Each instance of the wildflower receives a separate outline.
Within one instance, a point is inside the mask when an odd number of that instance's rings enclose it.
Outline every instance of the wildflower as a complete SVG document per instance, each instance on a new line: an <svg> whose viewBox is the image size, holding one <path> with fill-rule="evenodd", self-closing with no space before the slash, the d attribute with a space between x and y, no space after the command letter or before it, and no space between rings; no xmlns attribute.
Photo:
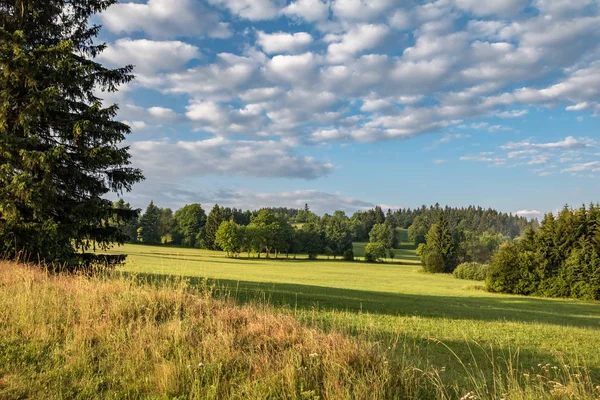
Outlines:
<svg viewBox="0 0 600 400"><path fill-rule="evenodd" d="M478 399L478 398L474 392L468 392L468 393L461 397L460 400L474 400Z"/></svg>
<svg viewBox="0 0 600 400"><path fill-rule="evenodd" d="M203 367L204 365L201 361L199 364L198 362L198 367Z"/></svg>
<svg viewBox="0 0 600 400"><path fill-rule="evenodd" d="M310 353L309 356L310 358L314 358L318 356L318 353Z"/></svg>
<svg viewBox="0 0 600 400"><path fill-rule="evenodd" d="M523 373L523 376L527 378L529 377L529 374L527 373Z"/></svg>

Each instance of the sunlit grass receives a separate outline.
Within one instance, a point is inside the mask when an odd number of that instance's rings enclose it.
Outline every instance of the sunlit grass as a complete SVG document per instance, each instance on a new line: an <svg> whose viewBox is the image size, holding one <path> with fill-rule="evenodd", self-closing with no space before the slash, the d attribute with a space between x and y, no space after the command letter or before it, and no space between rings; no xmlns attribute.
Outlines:
<svg viewBox="0 0 600 400"><path fill-rule="evenodd" d="M505 350L468 337L467 329L461 343L469 353L457 352L457 343L428 336L429 320L413 317L398 320L390 315L304 308L277 307L264 300L246 298L243 305L235 305L243 296L218 288L212 281L162 277L143 283L144 277L124 274L91 277L46 274L38 268L0 262L0 399L27 398L115 398L280 399L373 399L386 398L443 399L447 398L510 399L548 398L565 399L592 399L600 395L592 373L582 358L558 357L555 362L543 362L541 355L537 365L526 366L517 344ZM506 330L518 330L525 322L510 322ZM451 320L436 319L443 326L450 326ZM457 328L466 323L456 319ZM477 330L486 331L483 322ZM586 328L596 336L595 328Z"/></svg>

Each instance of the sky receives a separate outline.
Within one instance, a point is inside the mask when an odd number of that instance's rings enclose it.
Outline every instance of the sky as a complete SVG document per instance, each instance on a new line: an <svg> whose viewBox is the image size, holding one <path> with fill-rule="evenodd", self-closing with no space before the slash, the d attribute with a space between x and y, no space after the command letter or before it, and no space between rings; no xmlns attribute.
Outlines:
<svg viewBox="0 0 600 400"><path fill-rule="evenodd" d="M317 214L341 209L349 213L381 204L384 208L417 207L424 203L457 206L480 205L535 218L568 204L573 206L600 201L600 0L439 0L435 1L349 0L149 0L118 3L93 19L104 27L99 38L108 47L97 59L111 68L132 63L136 79L115 93L99 92L104 104L119 104L118 118L133 128L128 138L133 164L142 169L147 179L122 197L142 209L152 200L161 207L176 208L196 201L210 209L214 203L248 209L270 206L302 207L306 202Z"/></svg>

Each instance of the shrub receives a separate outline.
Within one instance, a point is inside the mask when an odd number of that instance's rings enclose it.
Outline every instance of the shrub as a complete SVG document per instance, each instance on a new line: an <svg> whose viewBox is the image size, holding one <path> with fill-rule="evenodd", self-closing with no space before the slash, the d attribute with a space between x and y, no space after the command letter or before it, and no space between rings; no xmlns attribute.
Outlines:
<svg viewBox="0 0 600 400"><path fill-rule="evenodd" d="M386 248L382 242L373 242L375 243L370 243L366 245L365 252L365 261L370 262L376 262L381 261L381 259L385 258L386 254Z"/></svg>
<svg viewBox="0 0 600 400"><path fill-rule="evenodd" d="M354 261L354 254L352 249L348 249L344 252L343 256L344 260L349 261Z"/></svg>
<svg viewBox="0 0 600 400"><path fill-rule="evenodd" d="M454 271L453 274L455 278L459 279L476 280L481 281L486 280L489 268L489 265L476 262L468 262L460 264Z"/></svg>

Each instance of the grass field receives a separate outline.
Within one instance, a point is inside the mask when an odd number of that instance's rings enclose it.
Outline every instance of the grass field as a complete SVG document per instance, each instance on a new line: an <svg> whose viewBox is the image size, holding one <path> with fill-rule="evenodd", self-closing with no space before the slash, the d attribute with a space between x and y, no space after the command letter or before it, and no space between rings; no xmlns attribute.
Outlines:
<svg viewBox="0 0 600 400"><path fill-rule="evenodd" d="M108 341L101 355L87 348L85 354L72 355L81 365L103 359L98 371L85 369L81 378L98 373L103 381L85 386L84 395L116 385L114 398L136 398L147 390L161 394L153 398L218 398L224 393L234 398L459 398L472 391L479 398L583 398L596 399L600 394L600 352L600 303L543 299L491 294L481 290L481 283L422 273L419 266L404 264L416 256L408 248L399 262L375 264L334 260L226 258L223 252L153 246L129 245L110 251L129 254L127 264L115 271L116 285L100 281L106 293L86 281L78 281L76 290L66 283L59 297L52 283L40 283L41 287L5 274L10 284L0 282L4 296L0 296L0 330L5 329L0 342L0 360L9 361L4 368L0 364L0 398L14 398L14 393L26 393L20 397L39 397L46 386L79 392L73 377L48 374L62 362L72 340ZM289 326L284 332L301 332L302 337L318 338L319 344L305 338L285 355L287 363L301 363L316 346L328 354L335 354L316 376L300 377L284 368L276 346L264 361L275 370L260 368L264 343L237 350L235 340L246 342L246 334L253 340L253 332L238 332L227 350L211 348L201 337L230 337L229 331L240 329L234 319L210 319L215 328L195 327L193 314L221 305L163 309L161 303L197 302L171 283L174 277L181 277L204 298L203 293L241 305L244 315L259 315L260 326ZM190 379L184 367L198 351L208 358L207 354L219 353L210 361L220 366L222 373L212 371L193 397L183 384ZM103 321L103 307L115 307L114 325L96 327L93 320ZM51 317L45 314L65 307L74 307L44 325L30 322ZM151 355L135 361L136 350L127 342L134 340ZM267 343L283 341L281 328L261 339ZM62 325L84 324L84 332L69 334ZM137 319L151 311L159 315L142 321L149 326L140 327ZM41 381L34 392L28 391L28 378ZM254 373L237 370L241 357ZM359 387L347 387L348 374L352 374ZM343 352L337 344L357 351L335 358ZM109 370L111 362L123 363L116 372ZM132 395L123 396L123 385L133 388ZM174 328L183 337L168 338ZM98 310L92 308L99 295L101 299ZM239 377L224 372L233 367ZM131 285L132 279L142 284L141 289ZM220 388L207 392L211 382ZM49 365L37 360L47 356ZM137 342L159 340L151 345ZM241 311L226 307L235 315ZM296 346L307 349L299 354ZM124 354L112 356L113 350Z"/></svg>
<svg viewBox="0 0 600 400"><path fill-rule="evenodd" d="M241 303L251 301L268 302L284 312L291 312L306 325L327 330L337 330L388 345L395 343L399 356L422 368L438 368L454 385L464 385L466 377L463 365L476 363L481 370L491 374L495 366L488 357L504 363L517 359L522 367L535 373L541 366L586 365L596 377L600 370L600 304L596 302L532 298L493 294L481 290L481 282L458 280L450 276L423 274L418 266L388 263L374 264L328 260L309 261L302 259L227 259L223 253L202 250L128 245L113 251L129 253L129 259L122 272L162 279L170 275L189 277L193 284L208 284L216 294L231 297ZM409 250L402 256L413 262L416 256Z"/></svg>

